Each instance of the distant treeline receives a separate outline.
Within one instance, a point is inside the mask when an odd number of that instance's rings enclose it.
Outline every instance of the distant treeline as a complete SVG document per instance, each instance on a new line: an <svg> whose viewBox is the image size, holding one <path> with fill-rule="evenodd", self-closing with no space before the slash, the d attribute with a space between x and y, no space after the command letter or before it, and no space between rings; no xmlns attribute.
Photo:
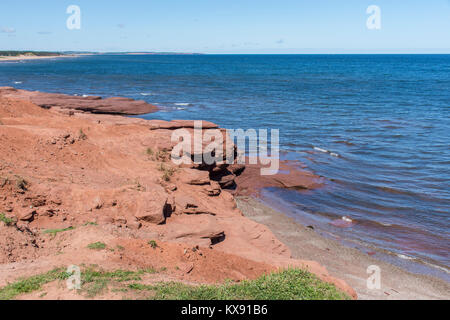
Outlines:
<svg viewBox="0 0 450 320"><path fill-rule="evenodd" d="M52 52L34 51L0 51L0 56L19 56L23 55L42 56L57 56L61 55L60 53L56 52Z"/></svg>

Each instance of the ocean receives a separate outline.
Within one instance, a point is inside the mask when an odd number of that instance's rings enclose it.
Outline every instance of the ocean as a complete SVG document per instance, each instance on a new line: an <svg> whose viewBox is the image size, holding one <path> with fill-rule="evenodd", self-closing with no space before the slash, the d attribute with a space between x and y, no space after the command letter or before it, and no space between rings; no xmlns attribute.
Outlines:
<svg viewBox="0 0 450 320"><path fill-rule="evenodd" d="M325 178L325 186L318 190L302 192L269 188L262 191L262 200L306 225L312 225L323 234L370 253L374 250L383 258L421 273L434 274L449 279L450 256L450 55L97 55L72 58L0 63L0 86L12 86L22 89L83 95L122 96L144 100L160 107L160 111L142 117L148 119L204 119L229 129L267 128L280 130L280 145L283 159L299 160L311 171ZM351 228L339 228L331 222L347 217L355 222Z"/></svg>

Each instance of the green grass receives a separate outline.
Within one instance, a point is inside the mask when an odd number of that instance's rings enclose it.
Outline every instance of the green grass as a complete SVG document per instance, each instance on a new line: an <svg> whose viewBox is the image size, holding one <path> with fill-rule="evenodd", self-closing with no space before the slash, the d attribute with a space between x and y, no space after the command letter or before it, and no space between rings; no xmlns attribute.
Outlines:
<svg viewBox="0 0 450 320"><path fill-rule="evenodd" d="M284 300L334 300L351 299L347 295L337 289L333 285L323 282L309 272L298 269L290 269L262 276L255 280L248 280L237 283L229 281L219 285L201 285L197 286L174 282L163 282L152 285L147 285L139 283L144 275L158 272L153 269L134 271L117 270L113 271L99 271L93 266L82 271L81 276L82 286L79 292L89 298L93 298L106 290L113 285L112 291L139 294L140 298L160 300ZM0 300L14 299L18 295L40 290L44 284L59 280L66 280L70 275L62 269L56 269L47 273L19 280L0 289Z"/></svg>
<svg viewBox="0 0 450 320"><path fill-rule="evenodd" d="M106 248L106 244L101 242L94 242L96 243L92 243L87 246L87 248L94 250L102 250Z"/></svg>
<svg viewBox="0 0 450 320"><path fill-rule="evenodd" d="M147 273L148 274L157 272L153 269L148 269L137 271L130 271L120 270L109 272L104 271L100 271L91 268L84 271L82 273L81 279L83 286L81 290L87 295L87 297L93 298L107 289L109 284L113 282L117 282L138 281L142 280L141 276Z"/></svg>
<svg viewBox="0 0 450 320"><path fill-rule="evenodd" d="M15 222L15 220L11 218L6 217L4 213L0 213L0 221L3 222L8 226L13 225Z"/></svg>
<svg viewBox="0 0 450 320"><path fill-rule="evenodd" d="M158 246L156 241L155 240L151 240L147 243L154 249L156 249Z"/></svg>
<svg viewBox="0 0 450 320"><path fill-rule="evenodd" d="M85 140L87 139L87 135L84 133L82 129L80 129L79 132L79 139L81 140Z"/></svg>
<svg viewBox="0 0 450 320"><path fill-rule="evenodd" d="M50 234L54 236L56 236L57 233L73 230L75 229L75 228L71 226L71 227L66 228L62 229L47 229L42 232L45 234Z"/></svg>
<svg viewBox="0 0 450 320"><path fill-rule="evenodd" d="M63 280L68 278L70 275L61 269L55 269L44 274L31 277L19 280L15 282L4 287L0 288L0 300L9 300L13 299L19 295L36 291L41 289L44 284L57 280Z"/></svg>
<svg viewBox="0 0 450 320"><path fill-rule="evenodd" d="M296 269L291 269L263 276L255 280L249 280L236 284L230 282L220 285L210 285L192 286L180 283L173 282L161 283L155 285L129 284L129 288L134 290L147 291L151 299L162 300L182 300L186 299L193 300L334 300L349 299L349 297L335 288L333 285L323 282L307 271Z"/></svg>
<svg viewBox="0 0 450 320"><path fill-rule="evenodd" d="M133 281L140 281L142 275L156 273L156 271L152 268L136 271L132 271L118 270L109 272L105 271L99 271L93 268L86 268L81 274L82 287L79 293L83 293L92 298L102 292L112 283L119 283ZM62 268L58 268L43 274L21 279L13 283L0 288L0 300L9 300L13 299L19 295L33 292L41 289L43 285L58 280L66 280L71 275Z"/></svg>
<svg viewBox="0 0 450 320"><path fill-rule="evenodd" d="M172 179L171 178L175 172L175 169L164 165L165 164L161 163L160 164L157 169L162 172L163 172L163 174L161 178L164 179L162 180L168 182Z"/></svg>

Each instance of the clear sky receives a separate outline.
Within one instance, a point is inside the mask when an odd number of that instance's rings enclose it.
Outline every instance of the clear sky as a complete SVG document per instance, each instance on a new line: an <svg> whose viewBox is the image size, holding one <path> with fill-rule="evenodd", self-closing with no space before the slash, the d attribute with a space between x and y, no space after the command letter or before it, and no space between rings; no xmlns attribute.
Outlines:
<svg viewBox="0 0 450 320"><path fill-rule="evenodd" d="M163 51L217 53L402 53L450 53L450 0L227 0L67 0L0 0L0 50L43 50L110 51ZM78 5L81 10L81 30L69 30L66 26L67 15L66 10L69 5ZM365 23L370 16L366 11L369 5L377 5L381 10L381 30L369 30Z"/></svg>

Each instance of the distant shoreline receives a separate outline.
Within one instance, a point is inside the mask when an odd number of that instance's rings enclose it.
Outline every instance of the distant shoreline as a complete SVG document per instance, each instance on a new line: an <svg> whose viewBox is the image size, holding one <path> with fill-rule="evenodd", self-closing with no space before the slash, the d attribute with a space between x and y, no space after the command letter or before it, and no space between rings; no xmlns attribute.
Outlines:
<svg viewBox="0 0 450 320"><path fill-rule="evenodd" d="M28 55L8 56L0 56L0 62L5 61L11 61L32 60L50 59L61 58L71 58L89 55L93 55L89 53L87 54L66 54L56 55L42 56Z"/></svg>

